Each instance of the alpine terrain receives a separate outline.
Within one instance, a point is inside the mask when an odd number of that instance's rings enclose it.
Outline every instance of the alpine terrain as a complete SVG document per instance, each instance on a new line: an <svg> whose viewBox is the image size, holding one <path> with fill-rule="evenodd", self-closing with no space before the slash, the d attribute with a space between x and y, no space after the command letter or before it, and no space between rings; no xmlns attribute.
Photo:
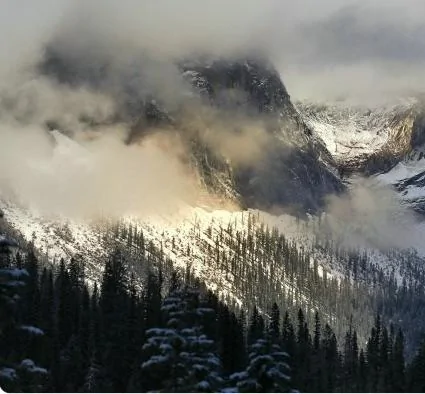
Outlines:
<svg viewBox="0 0 425 394"><path fill-rule="evenodd" d="M258 44L260 33L253 33L251 44L220 51L206 39L199 48L188 37L204 40L203 33L185 35L192 25L166 33L173 19L163 21L164 31L148 20L165 17L160 6L143 6L142 26L131 21L140 8L105 3L105 15L116 23L120 31L112 33L94 4L72 6L41 41L37 53L0 81L0 387L11 392L289 392L404 392L424 390L425 268L425 106L421 94L401 92L383 104L292 97L277 59ZM195 19L204 23L207 37L209 19L203 14ZM181 47L173 44L173 34L181 38ZM31 50L22 45L21 55L26 57ZM119 15L126 15L128 23L119 22Z"/></svg>

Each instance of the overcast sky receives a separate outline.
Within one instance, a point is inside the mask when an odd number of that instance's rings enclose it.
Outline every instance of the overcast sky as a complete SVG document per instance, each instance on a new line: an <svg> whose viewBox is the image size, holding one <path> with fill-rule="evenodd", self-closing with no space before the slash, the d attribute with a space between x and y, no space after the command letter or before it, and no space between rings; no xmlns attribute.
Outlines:
<svg viewBox="0 0 425 394"><path fill-rule="evenodd" d="M200 48L225 52L229 52L257 46L268 49L292 97L324 100L350 96L366 99L373 97L404 95L411 92L425 90L425 1L421 0L226 0L122 0L71 0L0 0L0 49L3 57L0 66L0 84L23 65L29 65L40 57L45 43L53 39L60 40L66 49L89 43L89 50L102 48L117 57L123 50L154 49L162 54L175 55Z"/></svg>

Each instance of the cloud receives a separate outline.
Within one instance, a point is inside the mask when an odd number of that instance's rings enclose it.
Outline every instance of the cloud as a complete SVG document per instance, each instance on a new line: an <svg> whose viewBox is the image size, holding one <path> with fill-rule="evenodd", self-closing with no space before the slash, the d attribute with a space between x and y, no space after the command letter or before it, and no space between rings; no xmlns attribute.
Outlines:
<svg viewBox="0 0 425 394"><path fill-rule="evenodd" d="M170 136L166 146L153 135L139 144L125 145L123 139L127 131L117 125L112 126L110 130L96 130L96 134L84 132L77 136L78 143L57 132L50 135L46 131L34 126L26 127L2 124L0 128L2 143L0 147L0 187L3 194L48 215L62 215L73 217L90 218L105 215L110 217L130 214L142 216L157 213L163 214L173 212L182 202L194 203L198 197L198 191L194 176L182 164L179 157L181 147L177 137L171 142Z"/></svg>
<svg viewBox="0 0 425 394"><path fill-rule="evenodd" d="M260 3L254 0L234 0L230 2L223 0L208 0L201 2L194 0L187 0L176 2L171 0L145 1L124 0L118 3L112 0L96 1L75 1L55 36L64 43L72 45L82 44L85 36L101 45L101 51L120 46L120 55L129 49L142 48L167 56L191 52L196 50L219 51L237 49L256 38L259 30L263 28L277 3L277 0L266 0Z"/></svg>
<svg viewBox="0 0 425 394"><path fill-rule="evenodd" d="M418 220L413 212L407 207L401 205L399 199L394 190L388 187L377 183L372 179L357 177L352 179L352 184L348 193L338 196L329 196L325 218L319 231L330 231L331 236L346 246L370 246L385 250L393 248L422 248L422 243L417 228Z"/></svg>
<svg viewBox="0 0 425 394"><path fill-rule="evenodd" d="M83 121L88 118L98 123L106 123L116 112L115 103L112 98L83 86L75 88L59 84L45 77L38 76L28 79L24 79L18 83L13 83L0 90L0 119L4 122L18 122L25 125L37 125L41 126L53 121L60 124L63 129L76 132L85 126Z"/></svg>
<svg viewBox="0 0 425 394"><path fill-rule="evenodd" d="M280 70L293 97L326 100L340 98L356 98L359 102L393 98L405 95L410 95L425 90L425 84L422 76L425 63L425 18L425 8L422 2L415 0L400 2L376 1L367 3L359 0L348 2L326 0L315 6L308 0L302 0L298 7L305 9L293 23L288 23L285 29L286 34L280 34L281 40L276 40L274 44Z"/></svg>
<svg viewBox="0 0 425 394"><path fill-rule="evenodd" d="M253 166L267 155L270 148L275 140L275 136L268 130L269 120L267 117L262 117L258 114L254 117L243 111L232 110L232 107L218 109L210 106L205 105L200 102L191 102L190 105L186 106L178 120L177 126L181 135L188 139L196 138L212 151L217 157L221 157L230 162L233 169L237 169L241 167Z"/></svg>
<svg viewBox="0 0 425 394"><path fill-rule="evenodd" d="M256 29L262 25L274 2L267 1L261 5L254 1L226 2L221 0L208 2L209 11L197 1L189 0L182 5L173 1L148 2L124 1L64 1L54 4L47 0L41 2L37 13L32 14L13 6L8 17L15 20L15 24L2 25L3 33L12 37L19 56L11 60L0 76L0 138L2 142L0 165L0 189L46 213L85 216L102 214L119 215L130 212L140 214L165 210L183 201L191 203L198 199L200 190L195 170L187 167L189 153L184 146L194 133L219 156L223 156L237 166L251 164L260 158L269 139L263 120L231 112L232 102L243 98L238 90L223 92L219 100L226 103L227 112L206 106L191 91L191 86L182 77L174 61L199 50L209 54L224 55L252 44ZM135 128L147 128L142 121L144 105L154 98L158 106L167 110L174 122L173 127L151 125L148 133L136 134L130 146L126 141ZM59 129L76 140L78 145L59 133L48 134L46 126ZM20 23L22 31L19 37L14 37L16 23Z"/></svg>
<svg viewBox="0 0 425 394"><path fill-rule="evenodd" d="M311 98L324 100L353 96L363 100L371 96L378 98L416 93L425 89L422 74L425 58L425 8L421 0L407 0L400 2L381 0L366 2L359 0L324 0L319 3L313 0L302 0L290 3L277 0L234 0L176 1L170 0L149 1L77 0L42 0L33 5L20 0L4 0L9 4L0 17L1 51L8 54L0 66L0 76L6 73L20 75L22 66L32 64L43 55L44 46L48 43L69 56L89 59L93 67L100 59L113 69L125 67L126 61L137 53L143 58L152 57L152 69L157 69L156 81L164 81L163 88L172 87L171 78L166 78L164 59L175 58L198 51L219 54L235 54L259 50L273 57L293 98Z"/></svg>

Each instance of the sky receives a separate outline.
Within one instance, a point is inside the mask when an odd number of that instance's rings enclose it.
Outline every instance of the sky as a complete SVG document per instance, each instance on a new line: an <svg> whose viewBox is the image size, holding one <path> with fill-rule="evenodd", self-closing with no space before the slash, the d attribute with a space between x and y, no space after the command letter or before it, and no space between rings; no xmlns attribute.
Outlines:
<svg viewBox="0 0 425 394"><path fill-rule="evenodd" d="M40 0L36 2L21 0L1 0L0 27L0 49L5 56L0 65L0 76L15 72L24 65L30 64L41 55L44 44L53 38L62 40L64 46L90 42L97 48L108 48L112 51L131 51L142 48L153 48L161 55L174 55L199 49L221 52L247 51L258 47L268 51L280 73L292 97L296 99L309 98L319 100L341 99L349 96L365 100L382 97L404 95L424 90L423 68L425 61L425 2L418 0L299 0L295 1L279 0L177 0L142 1L126 0L118 2L110 0Z"/></svg>
<svg viewBox="0 0 425 394"><path fill-rule="evenodd" d="M304 0L297 4L305 10L298 12L300 19L288 23L288 33L283 35L283 42L275 45L283 51L276 50L280 55L278 65L289 90L294 96L315 98L321 100L355 97L362 101L413 94L424 91L425 39L425 3L419 0L397 1L393 0L355 1L350 2L332 1L317 2ZM322 9L316 14L318 8Z"/></svg>

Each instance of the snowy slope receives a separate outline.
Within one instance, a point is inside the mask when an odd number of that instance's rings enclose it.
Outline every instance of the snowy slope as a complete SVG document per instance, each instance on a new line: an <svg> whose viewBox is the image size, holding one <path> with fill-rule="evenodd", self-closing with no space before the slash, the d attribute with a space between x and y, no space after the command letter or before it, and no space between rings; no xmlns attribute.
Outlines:
<svg viewBox="0 0 425 394"><path fill-rule="evenodd" d="M297 104L297 109L301 117L322 140L337 162L341 175L346 175L352 172L359 172L370 176L374 174L378 183L391 186L398 192L401 202L407 204L421 214L425 213L425 153L423 141L423 106L420 100L412 99L401 99L394 104L371 108L356 106L350 106L344 103L322 105L303 102Z"/></svg>
<svg viewBox="0 0 425 394"><path fill-rule="evenodd" d="M425 171L425 159L419 159L421 160L409 161L402 161L399 163L389 171L385 173L378 175L378 179L388 184L394 184L404 179L407 179L415 176Z"/></svg>
<svg viewBox="0 0 425 394"><path fill-rule="evenodd" d="M204 280L211 289L223 296L231 296L236 302L241 303L240 295L236 294L233 289L233 278L220 277L212 266L208 262L211 258L206 250L207 245L215 246L213 239L221 232L231 226L233 231L247 232L248 215L261 215L256 211L241 211L233 212L222 210L208 210L203 208L186 206L182 206L180 211L170 216L153 215L142 219L134 216L122 218L121 222L131 226L138 231L142 230L146 242L152 241L157 248L163 250L164 254L173 262L175 266L183 269L190 266L196 276ZM58 263L61 258L68 260L77 254L84 258L87 264L87 272L89 280L99 280L104 260L113 247L110 243L105 242L105 229L100 221L96 222L83 222L65 218L46 218L35 212L0 199L0 205L9 224L21 233L25 240L32 241L37 249L51 262ZM302 230L296 223L295 218L288 216L281 216L278 220L280 226L285 225L285 236L297 238L301 236ZM207 234L207 229L211 226L212 234ZM229 250L224 245L221 249Z"/></svg>
<svg viewBox="0 0 425 394"><path fill-rule="evenodd" d="M360 166L370 155L383 150L391 139L397 138L398 146L401 150L404 144L400 140L400 129L411 127L412 120L411 116L417 100L411 99L406 99L394 104L381 107L370 108L358 106L348 106L343 103L321 105L303 102L295 104L302 118L310 128L320 136L335 159L340 164L353 164Z"/></svg>
<svg viewBox="0 0 425 394"><path fill-rule="evenodd" d="M389 171L383 174L379 174L377 177L378 181L384 184L391 185L397 190L401 201L410 206L417 212L423 214L425 211L425 159L423 158L418 160L405 160L399 163Z"/></svg>
<svg viewBox="0 0 425 394"><path fill-rule="evenodd" d="M262 223L284 235L286 239L295 242L299 250L311 250L311 266L317 260L320 276L325 270L329 278L341 278L346 269L346 262L328 254L317 243L316 234L321 232L321 222L326 215L322 219L312 216L305 220L301 220L286 214L277 216L256 210L230 212L226 210L184 206L172 215L153 215L149 217L139 218L134 216L122 218L121 223L132 225L134 229L142 230L146 242L150 241L170 259L176 267L185 268L189 265L196 276L205 281L212 290L241 302L240 295L234 293L233 278L217 276L217 272L209 263L212 257L207 249L208 244L212 249L216 246L214 240L217 235L224 232L227 239L233 237L227 232L230 227L232 235L239 231L242 236L247 234L249 217L256 218L257 227ZM85 222L64 218L46 218L35 212L13 204L4 200L0 200L0 207L4 212L8 222L28 241L32 241L37 249L51 261L56 264L62 257L67 260L76 255L82 256L87 263L89 280L98 280L102 271L103 262L114 246L105 241L105 228L101 221ZM400 284L403 276L402 272L404 268L400 262L374 246L372 238L367 242L363 229L359 229L359 237L363 237L359 245L372 263L389 273L394 271ZM230 251L225 245L220 245L220 250ZM352 242L353 233L351 229L347 234ZM279 275L275 271L268 275ZM213 232L208 233L209 226ZM425 249L420 254L425 255Z"/></svg>

